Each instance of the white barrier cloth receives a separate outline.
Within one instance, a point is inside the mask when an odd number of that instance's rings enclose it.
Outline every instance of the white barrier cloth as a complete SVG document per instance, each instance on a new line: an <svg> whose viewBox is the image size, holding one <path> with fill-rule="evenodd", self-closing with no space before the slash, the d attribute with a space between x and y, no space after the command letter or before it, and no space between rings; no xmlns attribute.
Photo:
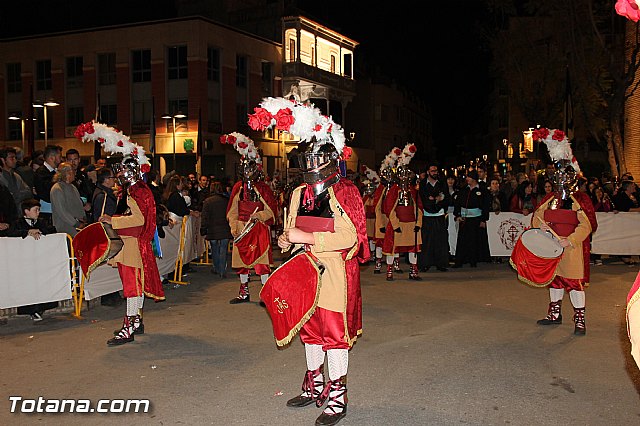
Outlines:
<svg viewBox="0 0 640 426"><path fill-rule="evenodd" d="M72 299L67 235L63 233L42 236L39 240L29 237L24 239L4 237L0 239L0 268L3 272L0 281L0 309Z"/></svg>
<svg viewBox="0 0 640 426"><path fill-rule="evenodd" d="M599 254L622 255L636 255L640 254L640 213L636 212L630 212L608 213L598 212L596 215L598 223L598 228L592 237L592 253Z"/></svg>

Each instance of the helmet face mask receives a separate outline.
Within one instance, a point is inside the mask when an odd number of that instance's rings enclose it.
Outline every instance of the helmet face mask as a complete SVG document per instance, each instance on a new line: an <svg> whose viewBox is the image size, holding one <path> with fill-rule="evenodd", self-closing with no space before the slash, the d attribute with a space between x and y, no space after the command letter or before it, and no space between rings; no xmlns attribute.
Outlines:
<svg viewBox="0 0 640 426"><path fill-rule="evenodd" d="M241 161L238 167L238 175L241 176L244 182L254 182L259 181L262 177L262 170L259 163L253 159L245 159Z"/></svg>
<svg viewBox="0 0 640 426"><path fill-rule="evenodd" d="M134 184L141 179L140 167L136 159L132 157L126 157L120 163L116 163L112 165L112 169L114 173L122 185L125 186Z"/></svg>
<svg viewBox="0 0 640 426"><path fill-rule="evenodd" d="M561 160L556 162L554 166L556 170L553 176L554 187L558 198L564 200L569 199L571 194L577 190L578 179L578 175L568 160Z"/></svg>
<svg viewBox="0 0 640 426"><path fill-rule="evenodd" d="M299 162L302 170L303 180L306 184L312 185L314 194L318 195L334 184L340 179L340 175L338 167L338 159L339 155L332 143L326 143L319 148L316 152L308 151L298 155Z"/></svg>

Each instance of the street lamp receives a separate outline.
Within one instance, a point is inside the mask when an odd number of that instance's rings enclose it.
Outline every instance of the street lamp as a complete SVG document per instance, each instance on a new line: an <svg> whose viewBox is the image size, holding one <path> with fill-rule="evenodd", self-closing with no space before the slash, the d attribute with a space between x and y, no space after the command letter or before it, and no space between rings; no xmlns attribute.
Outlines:
<svg viewBox="0 0 640 426"><path fill-rule="evenodd" d="M30 120L28 119L24 119L20 117L20 116L16 114L13 114L8 117L9 120L17 121L15 120L20 120L21 122L21 129L22 149L24 153L25 151L25 121ZM34 121L37 119L33 118L32 120Z"/></svg>
<svg viewBox="0 0 640 426"><path fill-rule="evenodd" d="M172 128L173 150L173 167L177 172L176 161L176 155L175 151L176 143L176 118L181 119L186 118L186 115L179 111L175 115L171 115L167 113L163 114L161 118L167 120L172 119Z"/></svg>
<svg viewBox="0 0 640 426"><path fill-rule="evenodd" d="M47 107L55 107L61 105L53 100L49 100L45 102L36 101L31 105L35 108L43 108L44 122L44 135L45 147L48 143L48 126Z"/></svg>

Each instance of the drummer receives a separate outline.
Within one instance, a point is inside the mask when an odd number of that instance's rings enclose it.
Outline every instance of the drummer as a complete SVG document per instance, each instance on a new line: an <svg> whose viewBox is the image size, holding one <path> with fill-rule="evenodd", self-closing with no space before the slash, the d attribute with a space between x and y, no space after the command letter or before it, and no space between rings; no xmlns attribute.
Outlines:
<svg viewBox="0 0 640 426"><path fill-rule="evenodd" d="M261 159L252 140L240 133L234 132L220 138L222 143L231 144L241 154L241 160L238 172L242 178L233 187L227 208L227 217L233 237L237 238L249 229L251 221L259 221L268 226L273 226L275 222L275 215L277 211L277 203L272 190L264 181ZM260 276L261 284L264 285L271 271L270 267L273 263L272 256L270 231L266 234L268 249L265 253L256 254L260 257L254 258L251 253L240 253L238 246L234 244L232 254L232 267L236 270L240 280L240 286L238 296L230 300L229 304L250 303L249 280L250 269L254 269L256 274Z"/></svg>
<svg viewBox="0 0 640 426"><path fill-rule="evenodd" d="M585 306L585 289L589 284L590 234L598 229L594 208L589 196L577 189L577 180L580 169L569 147L564 152L569 154L565 157L553 158L557 151L550 149L550 154L556 165L554 180L555 191L548 194L533 213L532 226L554 233L560 237L560 243L564 248L564 253L555 270L556 275L549 285L550 299L547 316L536 322L540 325L554 325L562 323L561 307L564 293L568 293L574 309L574 335L586 335ZM534 131L534 139L543 141L554 147L563 144L569 145L568 139L561 130L541 128Z"/></svg>

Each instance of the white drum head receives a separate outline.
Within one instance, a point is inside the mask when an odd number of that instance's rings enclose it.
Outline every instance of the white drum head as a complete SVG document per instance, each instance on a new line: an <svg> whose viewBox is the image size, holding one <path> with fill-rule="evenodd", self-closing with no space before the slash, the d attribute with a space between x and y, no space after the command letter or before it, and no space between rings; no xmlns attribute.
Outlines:
<svg viewBox="0 0 640 426"><path fill-rule="evenodd" d="M532 253L537 256L542 258L555 259L562 255L564 249L555 237L550 233L537 228L532 228L522 233L521 240L524 246Z"/></svg>

